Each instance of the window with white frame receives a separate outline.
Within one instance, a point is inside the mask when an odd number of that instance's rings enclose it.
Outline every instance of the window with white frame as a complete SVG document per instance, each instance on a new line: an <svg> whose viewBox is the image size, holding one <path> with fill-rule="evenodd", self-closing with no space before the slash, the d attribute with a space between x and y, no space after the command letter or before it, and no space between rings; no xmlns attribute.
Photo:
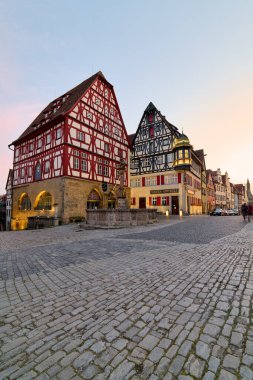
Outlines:
<svg viewBox="0 0 253 380"><path fill-rule="evenodd" d="M98 164L97 167L97 171L98 175L102 175L103 173L103 166L100 164Z"/></svg>
<svg viewBox="0 0 253 380"><path fill-rule="evenodd" d="M145 158L144 161L144 166L150 166L150 158Z"/></svg>
<svg viewBox="0 0 253 380"><path fill-rule="evenodd" d="M29 150L31 153L34 149L34 143L30 143L29 146Z"/></svg>
<svg viewBox="0 0 253 380"><path fill-rule="evenodd" d="M150 177L146 177L145 180L145 186L148 186L146 187L150 186Z"/></svg>
<svg viewBox="0 0 253 380"><path fill-rule="evenodd" d="M85 141L85 136L84 132L80 131L77 131L77 140L81 141Z"/></svg>
<svg viewBox="0 0 253 380"><path fill-rule="evenodd" d="M164 160L164 156L163 155L159 155L158 157L157 155L157 164L163 164Z"/></svg>
<svg viewBox="0 0 253 380"><path fill-rule="evenodd" d="M75 169L79 169L79 158L75 157L73 159L73 168Z"/></svg>
<svg viewBox="0 0 253 380"><path fill-rule="evenodd" d="M81 160L81 168L82 172L87 172L88 171L88 167L87 162L86 160Z"/></svg>
<svg viewBox="0 0 253 380"><path fill-rule="evenodd" d="M161 204L163 205L167 205L167 197L163 196L161 200Z"/></svg>
<svg viewBox="0 0 253 380"><path fill-rule="evenodd" d="M157 184L157 177L156 176L154 177L150 177L150 186L156 186Z"/></svg>
<svg viewBox="0 0 253 380"><path fill-rule="evenodd" d="M109 167L108 166L104 166L103 169L103 173L105 177L109 177Z"/></svg>
<svg viewBox="0 0 253 380"><path fill-rule="evenodd" d="M172 174L168 175L165 175L164 178L164 184L168 185L173 184L177 184L178 182L178 178L177 174Z"/></svg>
<svg viewBox="0 0 253 380"><path fill-rule="evenodd" d="M18 147L15 151L15 157L17 158L19 155L19 151Z"/></svg>
<svg viewBox="0 0 253 380"><path fill-rule="evenodd" d="M104 149L107 154L109 151L109 144L107 143L104 144Z"/></svg>
<svg viewBox="0 0 253 380"><path fill-rule="evenodd" d="M48 159L45 163L45 173L48 173L50 170L50 162Z"/></svg>
<svg viewBox="0 0 253 380"><path fill-rule="evenodd" d="M37 149L40 149L42 145L42 140L40 137L37 142Z"/></svg>
<svg viewBox="0 0 253 380"><path fill-rule="evenodd" d="M46 137L46 144L50 144L51 140L51 134L47 134Z"/></svg>
<svg viewBox="0 0 253 380"><path fill-rule="evenodd" d="M169 153L167 156L167 162L170 163L174 161L174 154L173 153Z"/></svg>
<svg viewBox="0 0 253 380"><path fill-rule="evenodd" d="M74 152L74 156L79 156L79 151L78 150L74 150L73 154Z"/></svg>
<svg viewBox="0 0 253 380"><path fill-rule="evenodd" d="M56 130L56 140L61 138L62 136L62 130L63 129L59 128L57 129Z"/></svg>
<svg viewBox="0 0 253 380"><path fill-rule="evenodd" d="M25 177L25 169L23 168L21 168L20 177L23 178Z"/></svg>
<svg viewBox="0 0 253 380"><path fill-rule="evenodd" d="M87 153L82 152L81 155L81 157L87 159Z"/></svg>
<svg viewBox="0 0 253 380"><path fill-rule="evenodd" d="M152 197L152 205L155 206L157 205L157 198L156 197Z"/></svg>

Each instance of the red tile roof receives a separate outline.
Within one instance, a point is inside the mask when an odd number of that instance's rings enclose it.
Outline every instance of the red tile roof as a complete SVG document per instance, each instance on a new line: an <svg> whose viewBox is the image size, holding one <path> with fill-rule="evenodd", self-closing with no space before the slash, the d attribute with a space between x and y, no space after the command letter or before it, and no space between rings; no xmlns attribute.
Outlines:
<svg viewBox="0 0 253 380"><path fill-rule="evenodd" d="M55 99L47 105L47 106L33 121L26 130L22 133L20 137L11 144L17 143L20 140L32 133L38 129L42 129L50 123L59 119L59 117L64 116L75 104L79 100L92 84L97 77L103 80L108 86L113 87L105 78L102 72L101 70L84 81L61 96Z"/></svg>

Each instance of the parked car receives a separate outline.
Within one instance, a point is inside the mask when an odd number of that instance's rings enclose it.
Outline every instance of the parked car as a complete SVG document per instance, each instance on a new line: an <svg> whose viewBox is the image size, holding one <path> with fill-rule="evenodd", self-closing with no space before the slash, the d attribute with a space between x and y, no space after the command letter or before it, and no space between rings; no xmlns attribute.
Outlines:
<svg viewBox="0 0 253 380"><path fill-rule="evenodd" d="M234 214L232 215L239 215L239 210L236 208L234 208L233 211Z"/></svg>
<svg viewBox="0 0 253 380"><path fill-rule="evenodd" d="M217 208L213 210L210 214L211 215L217 216L218 215L219 216L223 215L223 210L221 208Z"/></svg>
<svg viewBox="0 0 253 380"><path fill-rule="evenodd" d="M234 212L234 210L232 209L228 209L227 212L227 216L231 216L235 215Z"/></svg>

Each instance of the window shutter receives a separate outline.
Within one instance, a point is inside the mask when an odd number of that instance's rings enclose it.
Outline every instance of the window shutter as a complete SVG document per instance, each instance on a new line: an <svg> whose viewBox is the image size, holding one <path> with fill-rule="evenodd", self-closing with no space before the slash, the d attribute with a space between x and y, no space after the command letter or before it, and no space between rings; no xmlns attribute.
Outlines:
<svg viewBox="0 0 253 380"><path fill-rule="evenodd" d="M166 199L166 205L169 205L169 196L167 196Z"/></svg>
<svg viewBox="0 0 253 380"><path fill-rule="evenodd" d="M152 197L149 197L149 205L152 205Z"/></svg>
<svg viewBox="0 0 253 380"><path fill-rule="evenodd" d="M142 180L142 186L145 187L145 177L143 177Z"/></svg>
<svg viewBox="0 0 253 380"><path fill-rule="evenodd" d="M160 206L161 204L161 197L157 197L157 206Z"/></svg>
<svg viewBox="0 0 253 380"><path fill-rule="evenodd" d="M161 175L161 185L164 185L164 175Z"/></svg>
<svg viewBox="0 0 253 380"><path fill-rule="evenodd" d="M181 173L178 173L178 183L181 183Z"/></svg>
<svg viewBox="0 0 253 380"><path fill-rule="evenodd" d="M157 184L159 187L160 183L160 176L158 174L157 179Z"/></svg>

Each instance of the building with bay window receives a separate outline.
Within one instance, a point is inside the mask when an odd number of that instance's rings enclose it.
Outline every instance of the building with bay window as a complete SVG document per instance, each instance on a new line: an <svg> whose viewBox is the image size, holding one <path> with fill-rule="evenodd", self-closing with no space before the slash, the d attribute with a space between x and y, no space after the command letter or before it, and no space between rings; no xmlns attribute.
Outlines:
<svg viewBox="0 0 253 380"><path fill-rule="evenodd" d="M151 102L144 112L137 130L135 134L128 136L131 144L130 168L131 190L131 208L157 208L158 212L164 213L168 212L177 215L181 212L187 214L202 214L202 190L201 185L203 168L203 163L193 149L187 136L179 132L177 127L168 122L158 109Z"/></svg>

